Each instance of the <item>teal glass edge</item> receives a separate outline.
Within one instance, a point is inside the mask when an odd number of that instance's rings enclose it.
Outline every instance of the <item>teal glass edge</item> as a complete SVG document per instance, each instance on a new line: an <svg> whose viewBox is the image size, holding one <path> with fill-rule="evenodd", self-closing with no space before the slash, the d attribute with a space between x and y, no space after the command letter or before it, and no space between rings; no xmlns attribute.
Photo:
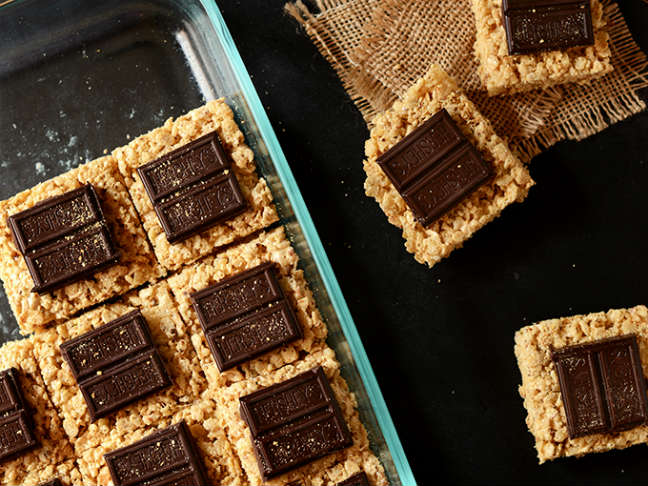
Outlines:
<svg viewBox="0 0 648 486"><path fill-rule="evenodd" d="M257 124L261 135L275 164L280 179L285 188L297 220L301 226L338 318L370 400L399 476L404 486L416 485L415 479L392 419L345 299L331 265L289 165L249 75L223 17L214 0L201 0L233 67L235 76L242 88L244 95Z"/></svg>

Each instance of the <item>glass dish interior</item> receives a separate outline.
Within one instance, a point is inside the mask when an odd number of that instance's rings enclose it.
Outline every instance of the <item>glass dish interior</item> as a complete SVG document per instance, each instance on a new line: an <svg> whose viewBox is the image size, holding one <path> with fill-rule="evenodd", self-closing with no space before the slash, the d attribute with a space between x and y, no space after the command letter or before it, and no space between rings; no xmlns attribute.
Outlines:
<svg viewBox="0 0 648 486"><path fill-rule="evenodd" d="M335 350L342 364L343 374L357 396L363 421L368 430L373 450L380 457L392 485L414 485L413 477L356 330L309 215L270 125L220 14L213 2L206 0L204 6L197 0L102 0L17 0L4 3L0 0L0 44L3 48L0 64L0 199L5 198L95 158L162 124L168 117L181 115L210 99L224 97L234 110L249 144L255 153L259 171L270 185L284 226L301 259L301 263L330 331L329 343ZM3 291L0 296L0 343L21 337Z"/></svg>

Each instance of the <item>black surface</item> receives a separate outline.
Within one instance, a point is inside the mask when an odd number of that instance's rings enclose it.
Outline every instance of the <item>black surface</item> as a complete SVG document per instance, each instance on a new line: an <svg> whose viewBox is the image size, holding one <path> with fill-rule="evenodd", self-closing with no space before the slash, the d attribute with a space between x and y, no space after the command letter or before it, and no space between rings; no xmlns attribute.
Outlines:
<svg viewBox="0 0 648 486"><path fill-rule="evenodd" d="M645 445L578 459L563 459L539 467L517 388L520 378L513 353L513 335L517 329L536 320L648 303L645 208L648 204L648 113L642 113L580 143L564 142L534 159L530 169L536 183L526 203L512 206L447 259L430 270L414 261L404 248L399 231L389 224L376 203L363 194L363 143L368 134L362 118L344 92L337 77L294 22L282 12L282 0L219 1L219 5L271 119L335 269L419 483L521 483L621 484L645 481L647 452ZM639 0L622 0L622 8L639 43L648 51L648 6Z"/></svg>

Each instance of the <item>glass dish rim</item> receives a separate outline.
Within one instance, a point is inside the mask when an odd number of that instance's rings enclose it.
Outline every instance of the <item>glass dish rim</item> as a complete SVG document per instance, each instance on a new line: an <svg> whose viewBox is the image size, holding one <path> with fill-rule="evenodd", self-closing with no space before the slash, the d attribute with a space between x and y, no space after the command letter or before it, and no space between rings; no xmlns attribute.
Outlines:
<svg viewBox="0 0 648 486"><path fill-rule="evenodd" d="M258 128L260 136L267 148L269 156L273 163L303 233L332 304L349 347L385 441L390 453L399 478L404 486L417 485L415 479L376 377L339 284L299 188L264 108L234 41L217 4L217 0L199 0L199 4L203 7L232 66L233 73L240 87ZM8 7L23 3L24 0L0 0L0 12Z"/></svg>

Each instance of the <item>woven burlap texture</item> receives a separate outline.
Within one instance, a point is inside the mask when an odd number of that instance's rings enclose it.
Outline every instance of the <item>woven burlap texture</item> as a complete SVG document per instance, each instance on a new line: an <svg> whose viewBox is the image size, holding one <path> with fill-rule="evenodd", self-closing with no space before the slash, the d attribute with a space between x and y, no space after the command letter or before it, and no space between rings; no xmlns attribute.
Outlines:
<svg viewBox="0 0 648 486"><path fill-rule="evenodd" d="M286 5L287 12L299 21L312 41L338 74L347 92L358 107L369 125L376 114L385 110L434 64L438 64L457 80L485 116L490 119L497 133L508 140L514 152L526 162L546 148L564 139L580 140L645 109L645 104L638 94L639 90L648 86L648 64L646 57L633 40L617 4L609 0L603 0L611 42L612 60L615 70L605 77L583 85L570 84L541 91L489 98L482 87L477 72L478 62L473 54L475 27L470 0L316 0L308 6L300 0Z"/></svg>

